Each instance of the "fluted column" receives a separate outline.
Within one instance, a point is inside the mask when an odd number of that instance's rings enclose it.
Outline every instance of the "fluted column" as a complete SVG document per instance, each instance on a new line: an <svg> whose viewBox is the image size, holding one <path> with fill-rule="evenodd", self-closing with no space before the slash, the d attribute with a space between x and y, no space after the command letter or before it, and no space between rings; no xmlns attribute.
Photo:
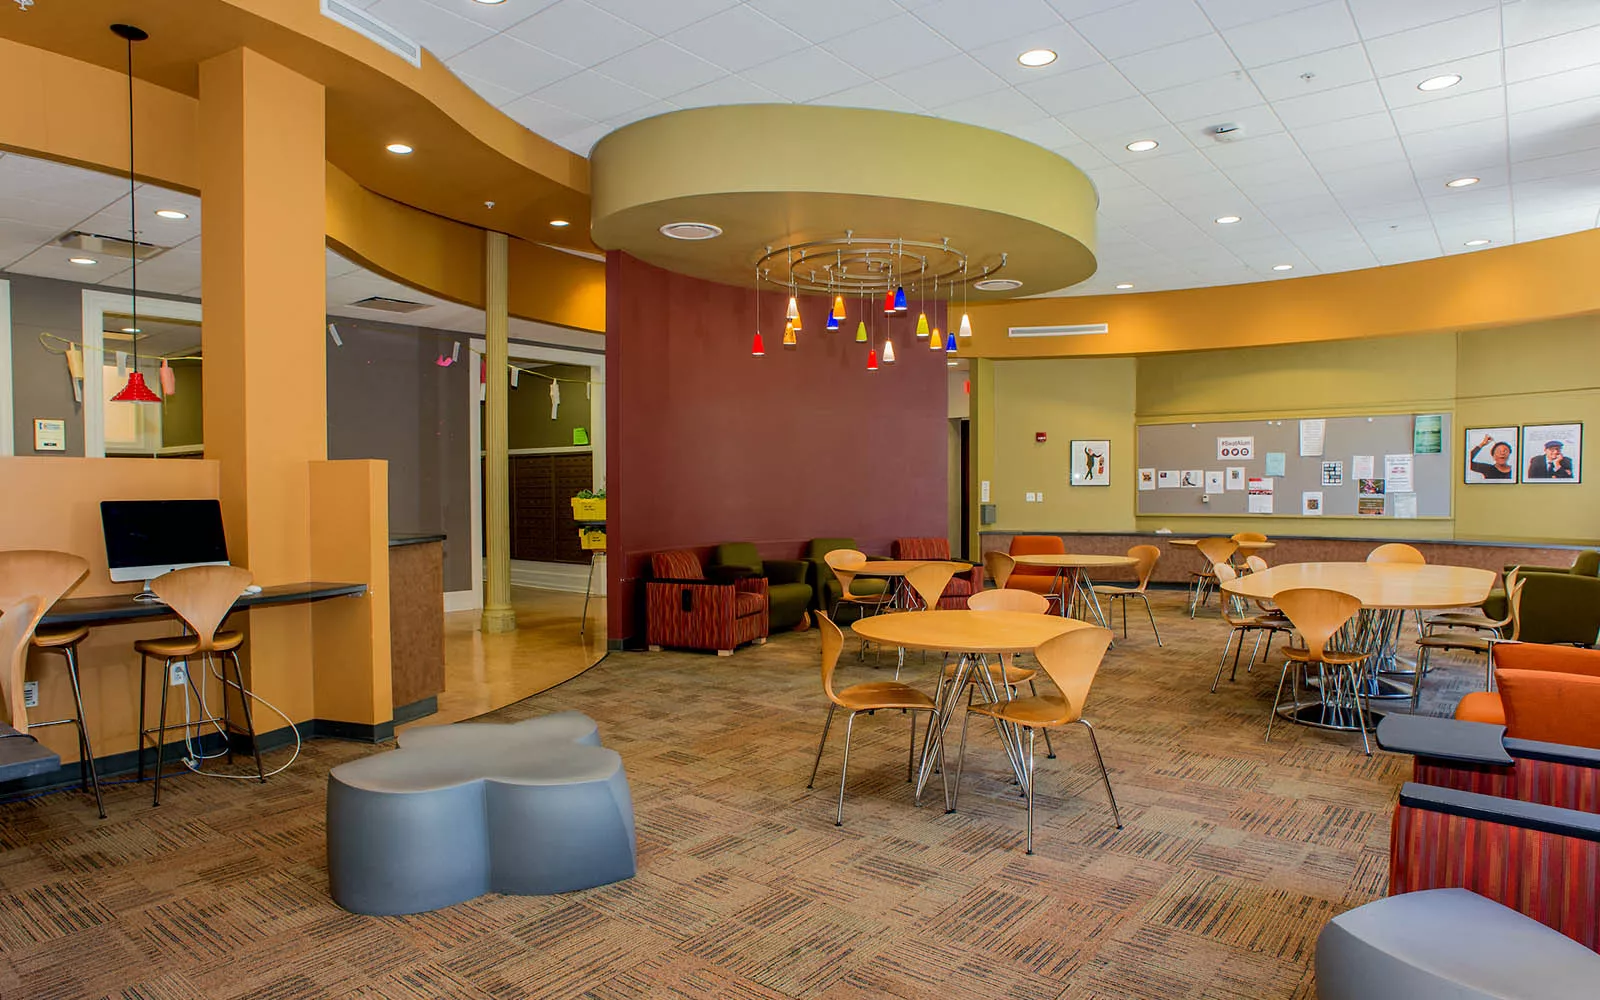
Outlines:
<svg viewBox="0 0 1600 1000"><path fill-rule="evenodd" d="M484 632L496 633L516 630L517 623L510 599L508 416L508 322L507 318L508 238L504 233L487 232L485 322L486 396L484 417L486 570L485 595L481 626Z"/></svg>

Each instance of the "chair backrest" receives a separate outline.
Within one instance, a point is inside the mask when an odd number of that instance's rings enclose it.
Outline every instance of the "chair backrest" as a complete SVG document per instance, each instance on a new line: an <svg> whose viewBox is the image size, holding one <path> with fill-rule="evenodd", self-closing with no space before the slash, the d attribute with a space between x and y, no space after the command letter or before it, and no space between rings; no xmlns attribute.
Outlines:
<svg viewBox="0 0 1600 1000"><path fill-rule="evenodd" d="M213 648L216 630L253 578L250 571L241 567L229 566L198 566L166 573L150 582L151 590L181 618L197 636L198 651L204 652Z"/></svg>
<svg viewBox="0 0 1600 1000"><path fill-rule="evenodd" d="M1112 631L1099 627L1087 627L1072 630L1045 642L1035 649L1035 655L1040 664L1067 701L1072 711L1074 720L1081 715L1094 678L1112 639Z"/></svg>
<svg viewBox="0 0 1600 1000"><path fill-rule="evenodd" d="M857 549L833 549L823 555L823 560L833 572L842 589L842 594L847 597L851 594L851 588L856 575L852 567L860 566L867 561L864 553Z"/></svg>
<svg viewBox="0 0 1600 1000"><path fill-rule="evenodd" d="M1231 613L1243 613L1245 606L1245 600L1240 596L1223 590L1219 590L1225 599L1219 601L1219 610L1225 621ZM1213 565L1213 571L1219 587L1223 584L1237 579L1239 574L1229 562L1220 562Z"/></svg>
<svg viewBox="0 0 1600 1000"><path fill-rule="evenodd" d="M1421 565L1426 564L1426 559L1418 549L1405 543L1388 543L1377 546L1366 558L1367 563L1383 563Z"/></svg>
<svg viewBox="0 0 1600 1000"><path fill-rule="evenodd" d="M936 609L943 593L959 566L949 562L927 562L913 567L904 578L921 599L924 607L930 610Z"/></svg>
<svg viewBox="0 0 1600 1000"><path fill-rule="evenodd" d="M1495 678L1505 715L1506 737L1600 749L1600 677L1543 670L1521 670L1500 668L1495 670Z"/></svg>
<svg viewBox="0 0 1600 1000"><path fill-rule="evenodd" d="M805 551L805 558L815 560L824 558L827 553L839 549L848 549L853 550L857 548L856 539L843 537L835 538L817 538L809 541Z"/></svg>
<svg viewBox="0 0 1600 1000"><path fill-rule="evenodd" d="M1246 557L1246 565L1249 572L1254 573L1265 571L1268 567L1266 560L1261 556L1252 554Z"/></svg>
<svg viewBox="0 0 1600 1000"><path fill-rule="evenodd" d="M24 704L24 686L27 652L36 622L46 607L38 596L27 596L0 609L0 691L10 724L19 732L26 733L28 728L26 710Z"/></svg>
<svg viewBox="0 0 1600 1000"><path fill-rule="evenodd" d="M1520 643L1497 643L1493 651L1494 667L1522 671L1549 671L1600 677L1600 650L1559 645Z"/></svg>
<svg viewBox="0 0 1600 1000"><path fill-rule="evenodd" d="M1232 535L1231 539L1236 542L1264 542L1268 540L1267 534L1256 532L1239 532Z"/></svg>
<svg viewBox="0 0 1600 1000"><path fill-rule="evenodd" d="M984 553L983 560L985 568L997 587L1003 589L1016 567L1015 559L1007 553L997 550L990 550Z"/></svg>
<svg viewBox="0 0 1600 1000"><path fill-rule="evenodd" d="M89 572L88 560L74 554L47 550L12 550L0 552L0 608L16 606L25 597L37 597L40 602L34 621L29 626L30 633L53 604L79 583Z"/></svg>
<svg viewBox="0 0 1600 1000"><path fill-rule="evenodd" d="M1017 535L1012 538L1009 547L1009 554L1013 556L1026 555L1064 555L1066 551L1065 541L1060 537L1051 535ZM1055 576L1057 572L1056 568L1018 565L1013 570L1014 575L1034 576L1041 575Z"/></svg>
<svg viewBox="0 0 1600 1000"><path fill-rule="evenodd" d="M1228 563L1238 549L1238 542L1229 538L1212 537L1202 539L1196 544L1196 548L1208 562L1211 566Z"/></svg>
<svg viewBox="0 0 1600 1000"><path fill-rule="evenodd" d="M1519 570L1514 570L1505 577L1508 610L1506 618L1494 624L1501 630L1509 625L1511 629L1510 640L1515 642L1520 640L1521 624L1521 604L1524 587L1527 581L1521 575Z"/></svg>
<svg viewBox="0 0 1600 1000"><path fill-rule="evenodd" d="M897 538L892 544L892 551L895 558L907 560L925 559L934 560L950 560L950 546L947 538L931 537Z"/></svg>
<svg viewBox="0 0 1600 1000"><path fill-rule="evenodd" d="M654 578L664 580L704 580L704 571L699 558L691 550L673 550L651 554L651 570Z"/></svg>
<svg viewBox="0 0 1600 1000"><path fill-rule="evenodd" d="M1361 610L1361 601L1354 596L1340 591L1317 588L1294 588L1277 593L1273 599L1306 643L1306 647L1315 657L1323 654L1331 637Z"/></svg>
<svg viewBox="0 0 1600 1000"><path fill-rule="evenodd" d="M1571 569L1572 575L1592 577L1600 576L1600 551L1594 550L1585 550L1577 556Z"/></svg>
<svg viewBox="0 0 1600 1000"><path fill-rule="evenodd" d="M978 611L1011 611L1027 613L1046 613L1050 606L1048 600L1040 594L1030 591L1015 589L993 589L978 592L969 596L967 600L968 609Z"/></svg>
<svg viewBox="0 0 1600 1000"><path fill-rule="evenodd" d="M751 572L756 575L764 575L764 564L755 545L748 542L737 542L720 544L714 549L712 560L714 565L724 567L733 567Z"/></svg>
<svg viewBox="0 0 1600 1000"><path fill-rule="evenodd" d="M1161 555L1161 550L1156 545L1141 544L1128 549L1127 555L1138 560L1135 569L1138 580L1136 590L1141 592L1145 590Z"/></svg>
<svg viewBox="0 0 1600 1000"><path fill-rule="evenodd" d="M844 638L842 631L831 619L826 612L819 610L817 614L818 626L821 637L821 678L825 694L831 702L837 703L838 699L833 686L833 677L843 648Z"/></svg>

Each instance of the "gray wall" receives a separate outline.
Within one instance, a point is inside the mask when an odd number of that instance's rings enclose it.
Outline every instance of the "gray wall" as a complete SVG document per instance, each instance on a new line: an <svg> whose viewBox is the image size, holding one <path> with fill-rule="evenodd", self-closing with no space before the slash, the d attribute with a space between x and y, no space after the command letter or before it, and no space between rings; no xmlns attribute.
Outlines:
<svg viewBox="0 0 1600 1000"><path fill-rule="evenodd" d="M388 460L390 530L394 533L441 533L445 535L444 585L447 591L471 590L470 431L467 397L469 379L474 379L467 335L363 320L332 317L344 346L327 339L328 449L330 459L374 458ZM459 342L461 362L443 369L434 362L439 355L449 356L452 343Z"/></svg>
<svg viewBox="0 0 1600 1000"><path fill-rule="evenodd" d="M82 298L83 285L35 277L0 273L0 277L10 281L11 294L15 448L18 455L65 456L83 457L84 443L82 408L75 399L63 356L45 351L39 339L43 331L81 344ZM33 422L36 417L66 420L66 452L33 452Z"/></svg>

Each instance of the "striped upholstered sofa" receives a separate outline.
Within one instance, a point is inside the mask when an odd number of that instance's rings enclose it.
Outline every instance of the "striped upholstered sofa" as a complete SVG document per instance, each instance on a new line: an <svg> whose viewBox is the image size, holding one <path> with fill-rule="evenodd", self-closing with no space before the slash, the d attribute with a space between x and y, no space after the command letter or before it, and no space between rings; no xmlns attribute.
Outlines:
<svg viewBox="0 0 1600 1000"><path fill-rule="evenodd" d="M947 560L951 559L949 542L946 538L932 537L897 538L892 545L893 558L900 560ZM970 571L953 576L942 593L937 607L941 610L961 610L967 608L967 597L983 589L983 566L973 566Z"/></svg>
<svg viewBox="0 0 1600 1000"><path fill-rule="evenodd" d="M764 643L769 633L767 581L763 577L749 576L723 581L708 579L698 556L690 550L676 550L653 554L651 558L652 579L646 582L646 639L652 652L666 647L715 651L720 655L731 655L735 648L746 643Z"/></svg>

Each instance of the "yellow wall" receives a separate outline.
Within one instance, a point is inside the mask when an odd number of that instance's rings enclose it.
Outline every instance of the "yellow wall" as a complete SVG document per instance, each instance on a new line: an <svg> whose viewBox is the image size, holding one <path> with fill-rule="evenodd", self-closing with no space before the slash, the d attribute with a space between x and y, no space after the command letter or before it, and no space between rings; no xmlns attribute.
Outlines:
<svg viewBox="0 0 1600 1000"><path fill-rule="evenodd" d="M975 378L974 414L979 442L976 479L991 478L998 507L997 530L1048 530L1216 532L1247 530L1326 536L1435 538L1592 543L1600 539L1600 467L1588 471L1578 485L1468 486L1461 482L1462 438L1465 427L1582 421L1594 435L1600 430L1600 312L1585 316L1483 330L1368 339L1358 343L1318 343L1108 359L981 361L975 367L993 378ZM1452 518L1411 520L1321 517L1311 526L1298 516L1135 516L1135 426L1146 423L1426 412L1453 412L1452 461L1456 469ZM1066 486L1066 441L1072 437L1108 437L1113 441L1113 486L1107 489ZM1022 493L1043 488L1047 496L1043 504L1024 504ZM1033 443L1038 429L1049 434L1047 445ZM1600 456L1598 443L1583 458Z"/></svg>

